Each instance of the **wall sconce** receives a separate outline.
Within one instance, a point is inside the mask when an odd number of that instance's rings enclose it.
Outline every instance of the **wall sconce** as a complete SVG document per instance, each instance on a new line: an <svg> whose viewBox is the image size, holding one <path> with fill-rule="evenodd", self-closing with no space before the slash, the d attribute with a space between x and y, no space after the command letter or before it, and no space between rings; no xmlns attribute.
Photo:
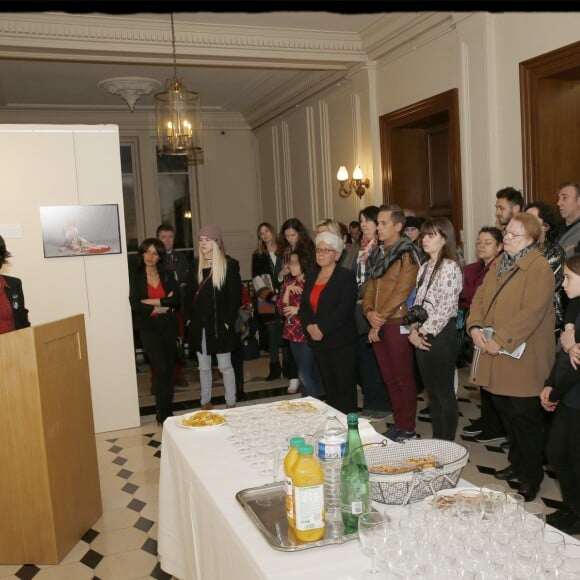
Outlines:
<svg viewBox="0 0 580 580"><path fill-rule="evenodd" d="M344 198L347 198L351 193L355 192L357 196L361 199L367 189L370 185L370 179L363 179L363 174L359 164L354 168L352 179L349 179L348 171L345 166L340 166L340 167L337 173L337 179L340 183L339 195Z"/></svg>

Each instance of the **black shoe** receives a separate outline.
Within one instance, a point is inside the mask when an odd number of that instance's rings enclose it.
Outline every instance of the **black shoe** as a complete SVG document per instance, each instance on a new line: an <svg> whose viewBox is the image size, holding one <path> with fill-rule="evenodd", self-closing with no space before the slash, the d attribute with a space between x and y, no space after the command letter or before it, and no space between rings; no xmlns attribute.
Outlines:
<svg viewBox="0 0 580 580"><path fill-rule="evenodd" d="M500 434L489 434L482 432L479 435L475 436L475 440L480 443L487 443L500 440L505 439L505 436Z"/></svg>
<svg viewBox="0 0 580 580"><path fill-rule="evenodd" d="M277 363L272 363L272 361L269 365L269 375L264 379L267 381L272 381L281 378L282 371L281 370L281 366L279 362Z"/></svg>
<svg viewBox="0 0 580 580"><path fill-rule="evenodd" d="M506 481L509 480L517 480L517 475L513 469L511 465L501 470L496 470L494 476L497 479Z"/></svg>
<svg viewBox="0 0 580 580"><path fill-rule="evenodd" d="M540 486L539 484L534 484L527 482L521 482L518 488L517 493L523 496L525 502L529 502L534 500L539 490Z"/></svg>
<svg viewBox="0 0 580 580"><path fill-rule="evenodd" d="M463 428L463 433L467 435L473 436L478 435L482 432L483 428L481 419L476 419L469 425Z"/></svg>

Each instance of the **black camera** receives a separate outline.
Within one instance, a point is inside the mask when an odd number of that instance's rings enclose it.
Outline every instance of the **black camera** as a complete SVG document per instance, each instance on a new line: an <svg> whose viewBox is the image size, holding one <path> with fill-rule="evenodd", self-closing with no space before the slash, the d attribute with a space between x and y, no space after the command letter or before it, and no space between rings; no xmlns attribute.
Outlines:
<svg viewBox="0 0 580 580"><path fill-rule="evenodd" d="M403 325L408 326L415 323L422 324L428 319L428 314L426 310L420 305L415 305L410 308L408 312L403 319Z"/></svg>

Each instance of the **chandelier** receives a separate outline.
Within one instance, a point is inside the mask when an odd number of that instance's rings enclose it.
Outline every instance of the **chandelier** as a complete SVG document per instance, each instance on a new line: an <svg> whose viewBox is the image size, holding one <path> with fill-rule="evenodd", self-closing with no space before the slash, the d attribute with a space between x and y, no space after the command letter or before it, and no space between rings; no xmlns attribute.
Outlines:
<svg viewBox="0 0 580 580"><path fill-rule="evenodd" d="M199 94L188 90L177 77L174 19L172 12L171 17L172 48L174 76L166 81L166 91L155 94L156 112L157 149L159 155L187 156L189 163L198 163L203 161L202 128Z"/></svg>

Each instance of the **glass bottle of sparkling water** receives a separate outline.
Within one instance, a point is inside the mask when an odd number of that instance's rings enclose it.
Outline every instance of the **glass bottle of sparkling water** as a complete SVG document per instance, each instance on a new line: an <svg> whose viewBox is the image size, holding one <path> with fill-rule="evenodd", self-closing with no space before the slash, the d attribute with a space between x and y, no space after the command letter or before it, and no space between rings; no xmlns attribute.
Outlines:
<svg viewBox="0 0 580 580"><path fill-rule="evenodd" d="M369 475L358 427L358 417L356 413L349 413L347 417L348 429L346 447L341 469L341 486L340 493L342 518L346 534L356 533L358 529L358 521L360 514L371 510L371 499Z"/></svg>

